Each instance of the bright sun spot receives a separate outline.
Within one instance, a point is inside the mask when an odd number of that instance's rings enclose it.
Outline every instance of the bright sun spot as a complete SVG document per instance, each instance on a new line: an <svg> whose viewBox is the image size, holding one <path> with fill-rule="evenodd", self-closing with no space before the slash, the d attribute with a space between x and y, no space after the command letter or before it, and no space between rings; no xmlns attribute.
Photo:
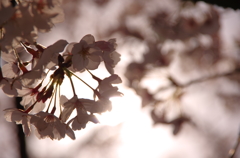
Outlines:
<svg viewBox="0 0 240 158"><path fill-rule="evenodd" d="M110 99L112 102L112 111L103 113L102 115L98 115L98 118L101 124L106 125L114 126L124 122L130 119L136 112L140 110L141 101L139 97L134 94L134 92L130 90L126 89L127 90L123 92L125 96L121 97L115 97Z"/></svg>
<svg viewBox="0 0 240 158"><path fill-rule="evenodd" d="M100 123L104 125L115 126L123 122L120 133L120 137L122 144L118 149L119 157L123 157L128 158L136 157L140 158L153 157L153 158L158 157L165 151L169 149L173 144L171 140L172 139L171 132L165 129L156 127L157 128L153 128L152 121L149 115L149 109L146 108L142 109L141 106L141 100L131 89L124 88L124 96L122 97L111 98L112 104L113 104L113 108L111 112L107 112L102 114L98 116ZM157 150L159 152L153 152Z"/></svg>

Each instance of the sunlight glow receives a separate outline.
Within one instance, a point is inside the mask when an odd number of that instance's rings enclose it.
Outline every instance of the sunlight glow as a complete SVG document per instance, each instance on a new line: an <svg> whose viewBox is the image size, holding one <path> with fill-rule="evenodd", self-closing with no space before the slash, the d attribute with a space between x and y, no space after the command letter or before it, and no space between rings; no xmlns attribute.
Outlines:
<svg viewBox="0 0 240 158"><path fill-rule="evenodd" d="M102 115L98 115L98 118L100 122L100 124L114 126L124 122L133 117L136 112L140 110L140 107L141 101L139 97L135 95L133 91L126 88L125 91L120 91L124 93L124 96L122 97L115 97L110 99L112 102L113 108L112 106L112 111L103 113Z"/></svg>

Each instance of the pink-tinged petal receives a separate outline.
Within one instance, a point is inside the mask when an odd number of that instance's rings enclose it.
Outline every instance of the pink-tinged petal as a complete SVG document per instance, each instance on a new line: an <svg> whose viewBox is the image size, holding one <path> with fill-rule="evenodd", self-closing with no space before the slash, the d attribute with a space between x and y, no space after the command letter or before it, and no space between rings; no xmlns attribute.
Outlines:
<svg viewBox="0 0 240 158"><path fill-rule="evenodd" d="M80 120L76 117L75 117L72 123L72 128L75 132L75 130L80 130L85 128L86 127L86 123L88 122L83 122L86 120Z"/></svg>
<svg viewBox="0 0 240 158"><path fill-rule="evenodd" d="M55 123L54 121L53 128L54 139L58 139L59 140L65 137L65 130L66 132L65 124L61 123L60 120L57 120Z"/></svg>
<svg viewBox="0 0 240 158"><path fill-rule="evenodd" d="M12 108L7 109L3 110L5 111L4 118L5 116L6 121L10 122L14 122L12 120L12 116L13 112L17 110L18 109Z"/></svg>
<svg viewBox="0 0 240 158"><path fill-rule="evenodd" d="M117 46L116 40L114 37L113 39L109 39L108 41L114 48L115 50Z"/></svg>
<svg viewBox="0 0 240 158"><path fill-rule="evenodd" d="M78 44L75 42L71 42L73 43L69 43L66 47L63 53L63 55L72 55L72 50L75 44Z"/></svg>
<svg viewBox="0 0 240 158"><path fill-rule="evenodd" d="M114 80L110 83L114 84L118 84L122 83L122 82L121 78L117 75L118 76L114 79L116 80Z"/></svg>
<svg viewBox="0 0 240 158"><path fill-rule="evenodd" d="M3 76L7 78L14 78L18 76L20 72L20 71L17 65L16 64L11 62L12 63L8 63L2 66L2 68Z"/></svg>
<svg viewBox="0 0 240 158"><path fill-rule="evenodd" d="M84 47L84 43L77 43L75 44L74 44L70 47L73 47L71 49L71 53L74 55L82 54L80 53L83 51Z"/></svg>
<svg viewBox="0 0 240 158"><path fill-rule="evenodd" d="M16 122L18 124L22 124L23 117L26 117L28 115L24 113L19 111L13 111L11 118L12 122Z"/></svg>
<svg viewBox="0 0 240 158"><path fill-rule="evenodd" d="M39 102L37 102L31 111L31 113L36 114L34 113L39 113L41 111L45 108L45 103Z"/></svg>
<svg viewBox="0 0 240 158"><path fill-rule="evenodd" d="M20 80L22 85L26 87L31 87L31 86L36 84L39 80L42 80L45 76L46 78L46 74L42 68L40 69L35 69L26 73L21 76Z"/></svg>
<svg viewBox="0 0 240 158"><path fill-rule="evenodd" d="M2 79L0 83L3 91L7 96L12 97L17 96L18 94L16 88L20 88L21 86L19 82L14 82L14 83L12 86L7 80L3 79Z"/></svg>
<svg viewBox="0 0 240 158"><path fill-rule="evenodd" d="M30 128L30 124L28 118L24 118L22 121L23 130L26 136L29 136L31 132Z"/></svg>
<svg viewBox="0 0 240 158"><path fill-rule="evenodd" d="M103 112L107 111L111 111L112 109L112 105L111 101L110 101L107 99L103 99L96 101L100 104L98 105L101 105L103 110L105 111Z"/></svg>
<svg viewBox="0 0 240 158"><path fill-rule="evenodd" d="M34 125L37 129L41 131L45 129L46 127L47 129L47 123L42 120L44 119L41 119L41 118L34 115L33 115L30 120L30 123ZM40 111L38 114L41 113Z"/></svg>
<svg viewBox="0 0 240 158"><path fill-rule="evenodd" d="M99 61L93 61L96 59L92 60L93 57L94 59L94 56L89 57L90 60L87 61L89 61L87 66L85 67L90 70L94 70L97 69L100 64L100 57L99 59L98 57Z"/></svg>
<svg viewBox="0 0 240 158"><path fill-rule="evenodd" d="M76 106L74 104L76 103L78 99L77 95L76 95L74 96L73 96L70 100L65 97L66 96L61 96L62 100L66 100L67 101L63 104L61 105L65 108L68 108L72 106Z"/></svg>
<svg viewBox="0 0 240 158"><path fill-rule="evenodd" d="M91 113L102 113L108 111L110 111L112 108L111 102L109 100L105 99L100 99L102 100L99 100L96 102L89 103L83 102L83 104L86 110Z"/></svg>
<svg viewBox="0 0 240 158"><path fill-rule="evenodd" d="M102 54L102 52L99 48L95 47L93 46L95 45L89 45L88 48L89 46L88 50L88 54L91 55L96 55L101 56Z"/></svg>
<svg viewBox="0 0 240 158"><path fill-rule="evenodd" d="M107 98L114 97L120 97L124 95L120 92L118 92L118 88L116 87L112 87L114 88L105 91L101 93L101 95Z"/></svg>
<svg viewBox="0 0 240 158"><path fill-rule="evenodd" d="M72 129L67 125L66 126L66 134L73 140L75 140L75 135Z"/></svg>
<svg viewBox="0 0 240 158"><path fill-rule="evenodd" d="M9 53L1 52L1 57L4 61L9 62L14 62L12 63L16 62L16 56L15 56L13 51L12 51Z"/></svg>
<svg viewBox="0 0 240 158"><path fill-rule="evenodd" d="M63 52L64 49L68 43L66 40L59 40L52 45L46 48L43 53L38 62L34 68L35 69L41 69L42 67L47 65L50 61L56 64L57 66L58 62L58 61L56 57L56 53L57 55L62 52Z"/></svg>
<svg viewBox="0 0 240 158"><path fill-rule="evenodd" d="M64 105L68 100L69 102L69 100L65 95L61 95L60 98L60 103L63 107Z"/></svg>
<svg viewBox="0 0 240 158"><path fill-rule="evenodd" d="M4 116L7 121L10 122L16 122L18 124L22 124L25 135L29 136L30 134L30 123L29 121L31 117L32 116L28 114L23 112L18 109L14 108L4 109L5 113Z"/></svg>
<svg viewBox="0 0 240 158"><path fill-rule="evenodd" d="M116 74L112 74L112 75L104 79L101 84L105 85L106 83L106 85L109 84L107 85L113 84L117 84L122 83L122 82L121 78L117 75Z"/></svg>
<svg viewBox="0 0 240 158"><path fill-rule="evenodd" d="M110 74L113 74L114 72L113 68L115 67L120 60L120 57L121 55L115 51L111 51L109 52L107 51L103 53L102 58L103 58L106 69L108 70Z"/></svg>
<svg viewBox="0 0 240 158"><path fill-rule="evenodd" d="M73 55L72 62L73 67L75 70L80 72L84 70L88 64L88 59L79 54L80 55Z"/></svg>
<svg viewBox="0 0 240 158"><path fill-rule="evenodd" d="M79 99L79 100L82 104L86 110L92 113L96 113L96 111L100 111L98 109L102 107L99 107L98 103L93 100L85 99Z"/></svg>
<svg viewBox="0 0 240 158"><path fill-rule="evenodd" d="M75 108L75 106L70 106L68 107L63 109L62 113L61 114L61 120L64 122L68 121L67 120L70 116Z"/></svg>
<svg viewBox="0 0 240 158"><path fill-rule="evenodd" d="M25 95L27 96L22 97L22 101L19 103L25 107L25 110L27 106L28 107L32 105L36 100L36 98L30 95Z"/></svg>
<svg viewBox="0 0 240 158"><path fill-rule="evenodd" d="M95 115L89 115L89 121L90 121L96 124L100 122L99 121Z"/></svg>
<svg viewBox="0 0 240 158"><path fill-rule="evenodd" d="M114 74L114 70L112 66L111 67L108 63L107 64L104 60L105 66L107 70L110 74Z"/></svg>
<svg viewBox="0 0 240 158"><path fill-rule="evenodd" d="M47 127L42 130L41 130L37 127L36 126L37 131L40 136L40 140L41 139L48 137L53 140L54 139L53 128L52 127L48 125Z"/></svg>
<svg viewBox="0 0 240 158"><path fill-rule="evenodd" d="M114 51L115 52L112 52L110 56L113 61L113 64L114 66L118 64L117 63L122 59L120 58L121 56L118 52Z"/></svg>
<svg viewBox="0 0 240 158"><path fill-rule="evenodd" d="M86 35L80 40L80 44L83 40L84 41L88 44L93 44L95 41L94 36L93 36L89 34L87 35Z"/></svg>
<svg viewBox="0 0 240 158"><path fill-rule="evenodd" d="M115 50L114 45L111 44L111 43L104 41L97 41L97 43L96 41L94 45L97 47L101 50L105 52L106 51L110 51L110 52L114 50Z"/></svg>
<svg viewBox="0 0 240 158"><path fill-rule="evenodd" d="M95 62L98 62L100 65L101 60L100 56L95 54L90 54L92 55L88 56L89 59Z"/></svg>
<svg viewBox="0 0 240 158"><path fill-rule="evenodd" d="M25 96L29 94L31 94L32 90L33 89L29 88L22 87L22 89L16 89L18 93L18 96L21 97Z"/></svg>
<svg viewBox="0 0 240 158"><path fill-rule="evenodd" d="M40 112L34 116L30 121L36 128L36 135L41 139L47 137L48 137L51 139L57 139L59 140L65 137L66 131L66 124L62 123L56 116L46 112Z"/></svg>

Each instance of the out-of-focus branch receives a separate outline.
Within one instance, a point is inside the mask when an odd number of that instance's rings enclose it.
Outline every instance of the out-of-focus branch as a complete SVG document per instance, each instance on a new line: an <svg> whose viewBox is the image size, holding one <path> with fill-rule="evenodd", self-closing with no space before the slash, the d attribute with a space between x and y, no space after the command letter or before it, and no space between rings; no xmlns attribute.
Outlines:
<svg viewBox="0 0 240 158"><path fill-rule="evenodd" d="M236 69L230 72L223 73L221 74L217 74L212 76L204 77L199 79L193 80L185 84L179 86L182 87L186 87L191 85L194 84L206 81L208 80L217 78L222 77L226 77L232 75L236 73L240 73L240 68L236 68Z"/></svg>
<svg viewBox="0 0 240 158"><path fill-rule="evenodd" d="M18 133L19 149L20 157L23 158L28 158L28 156L26 148L25 134L23 132L22 125L17 125ZM22 98L20 97L16 97L15 102L16 100L16 107L20 109L23 109L23 107L20 103Z"/></svg>
<svg viewBox="0 0 240 158"><path fill-rule="evenodd" d="M182 84L179 83L174 79L170 76L169 79L170 80L172 84L168 86L159 88L157 91L158 92L166 90L173 87L185 88L191 85L199 83L210 80L211 79L215 79L221 77L225 77L238 73L240 73L240 68L236 68L236 69L230 72L222 73L223 74L218 74L210 76L204 77L190 81L186 83Z"/></svg>

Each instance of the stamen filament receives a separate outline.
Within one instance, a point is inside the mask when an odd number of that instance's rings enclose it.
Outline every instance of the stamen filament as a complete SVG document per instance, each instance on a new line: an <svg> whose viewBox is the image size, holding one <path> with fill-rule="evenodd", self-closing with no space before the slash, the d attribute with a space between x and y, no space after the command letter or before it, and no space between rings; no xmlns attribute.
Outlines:
<svg viewBox="0 0 240 158"><path fill-rule="evenodd" d="M75 87L74 86L71 76L67 75L69 77L72 88L74 96L76 95Z"/></svg>
<svg viewBox="0 0 240 158"><path fill-rule="evenodd" d="M61 95L60 90L60 85L58 83L57 87L58 85L58 95L60 101L60 93ZM61 117L62 109L61 104L59 102L60 108L60 115Z"/></svg>
<svg viewBox="0 0 240 158"><path fill-rule="evenodd" d="M51 112L51 114L55 114L54 113L56 109L56 105L57 91L59 83L58 85L58 82L55 88L54 95L54 104L53 108Z"/></svg>
<svg viewBox="0 0 240 158"><path fill-rule="evenodd" d="M94 91L95 91L92 87L83 80L76 75L72 72L69 70L65 68L63 69L68 72L69 73L70 73L81 81L91 89Z"/></svg>
<svg viewBox="0 0 240 158"><path fill-rule="evenodd" d="M55 96L55 91L52 93L54 93L52 96L50 101L46 112L48 112L52 101L53 100L53 96L54 94ZM54 86L54 85L53 84L53 86Z"/></svg>
<svg viewBox="0 0 240 158"><path fill-rule="evenodd" d="M24 111L25 113L29 113L33 108L37 102L36 100L33 104Z"/></svg>

